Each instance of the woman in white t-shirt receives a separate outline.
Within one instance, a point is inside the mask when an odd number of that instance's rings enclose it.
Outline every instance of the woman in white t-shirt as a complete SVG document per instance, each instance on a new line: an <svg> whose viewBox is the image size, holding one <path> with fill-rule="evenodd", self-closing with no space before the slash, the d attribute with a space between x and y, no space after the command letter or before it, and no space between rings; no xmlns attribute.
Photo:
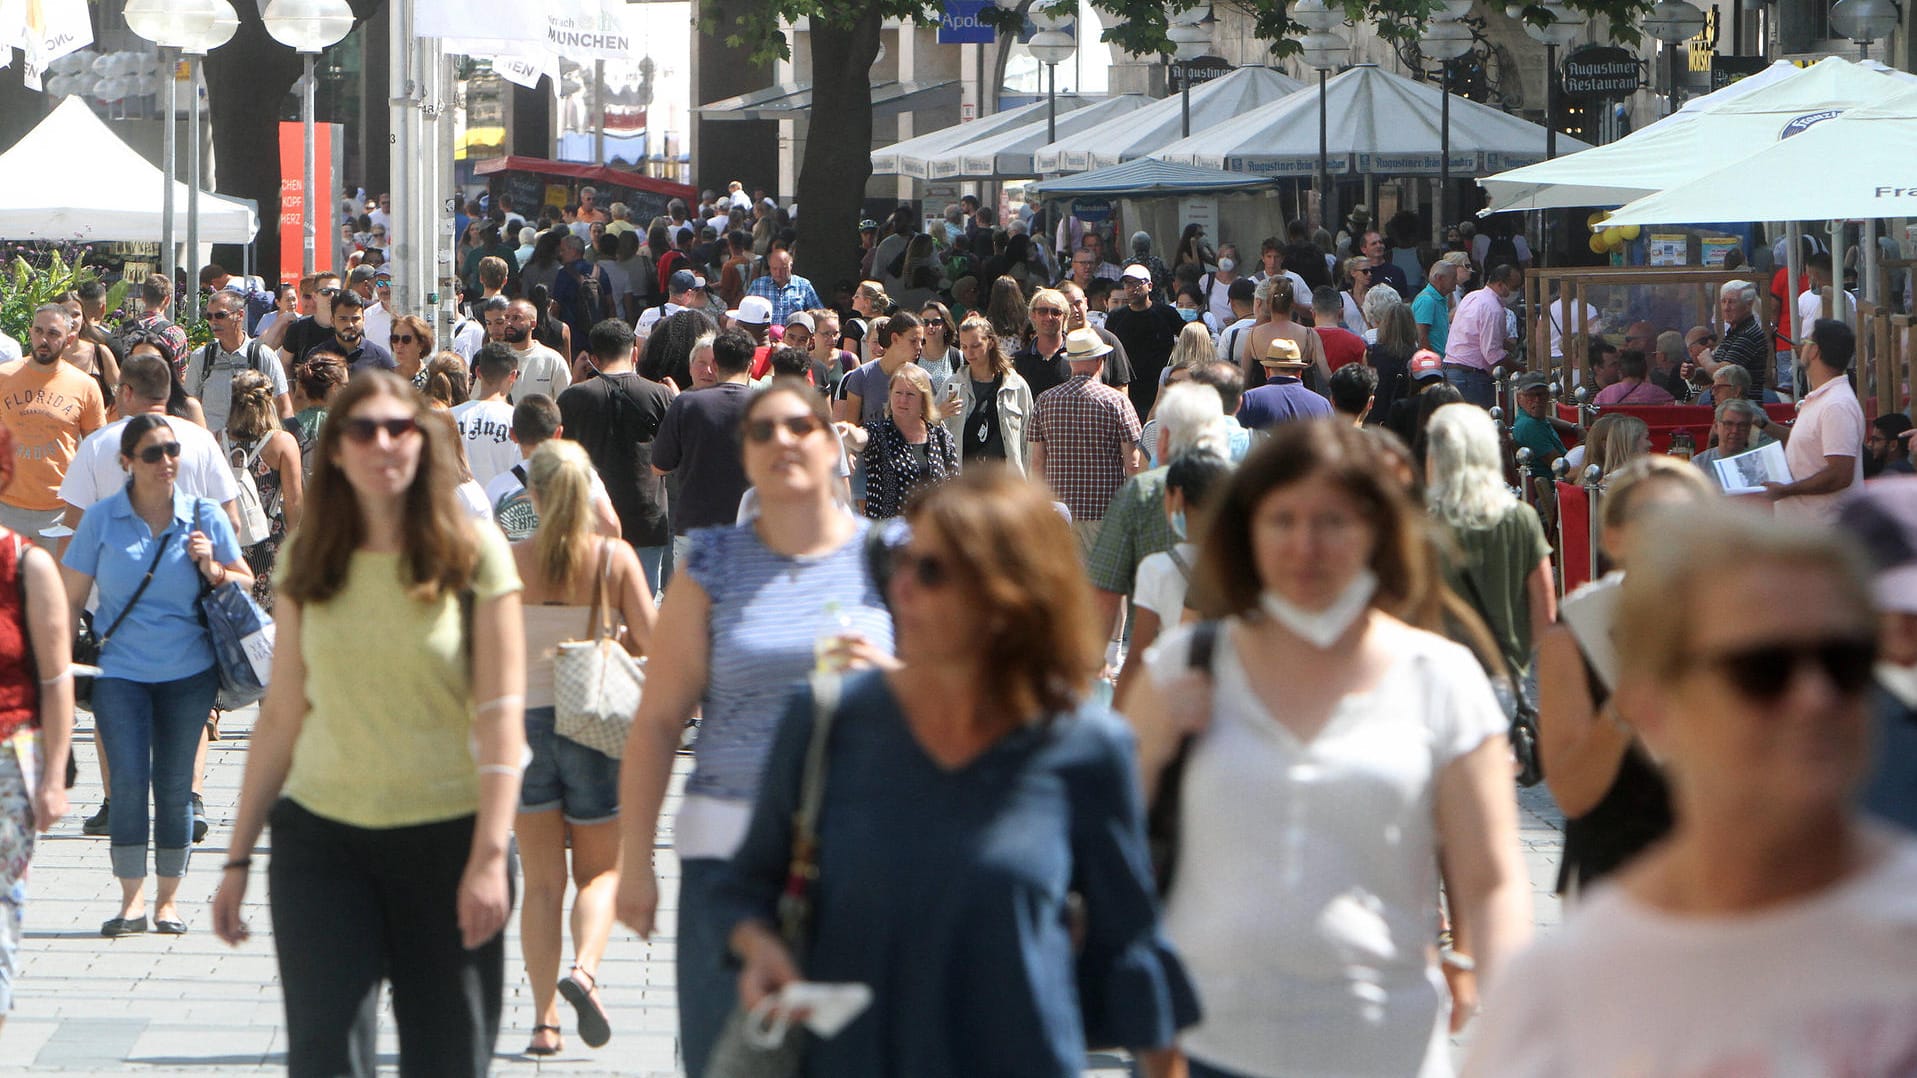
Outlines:
<svg viewBox="0 0 1917 1078"><path fill-rule="evenodd" d="M1853 797L1869 763L1876 627L1861 555L1842 534L1719 504L1667 511L1642 523L1618 602L1619 712L1638 731L1670 775L1676 822L1669 838L1596 889L1567 927L1515 961L1493 994L1466 1070L1488 1076L1777 1074L1879 1076L1911 1074L1917 1044L1917 841L1861 816Z"/></svg>
<svg viewBox="0 0 1917 1078"><path fill-rule="evenodd" d="M1470 1013L1469 998L1451 1001L1440 969L1438 896L1441 872L1454 922L1455 964L1490 972L1529 935L1530 897L1518 849L1506 724L1479 664L1465 649L1425 629L1443 597L1425 522L1362 431L1324 421L1282 424L1218 494L1197 562L1196 595L1220 620L1207 670L1191 670L1194 626L1167 634L1152 650L1127 710L1137 727L1148 794L1161 786L1184 731L1195 731L1179 779L1176 875L1166 901L1166 927L1199 988L1205 1017L1180 1040L1194 1077L1347 1074L1444 1076L1451 1073L1447 1034Z"/></svg>
<svg viewBox="0 0 1917 1078"><path fill-rule="evenodd" d="M1208 444L1174 454L1167 469L1164 486L1164 509L1177 542L1171 549L1150 554L1139 562L1133 590L1130 648L1133 655L1143 655L1161 635L1183 623L1187 595L1198 550L1193 524L1202 519L1212 494L1226 482L1231 470L1231 464ZM1129 662L1122 669L1114 694L1123 701L1142 664Z"/></svg>

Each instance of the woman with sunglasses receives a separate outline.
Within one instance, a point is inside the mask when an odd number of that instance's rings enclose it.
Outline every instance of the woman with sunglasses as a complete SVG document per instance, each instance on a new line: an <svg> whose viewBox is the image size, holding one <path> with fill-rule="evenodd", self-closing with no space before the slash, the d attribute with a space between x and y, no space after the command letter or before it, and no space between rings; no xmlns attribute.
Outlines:
<svg viewBox="0 0 1917 1078"><path fill-rule="evenodd" d="M1343 325L1348 331L1364 336L1369 325L1364 313L1364 299L1370 293L1372 268L1367 258L1355 256L1344 261L1344 272L1350 283L1341 293L1343 312Z"/></svg>
<svg viewBox="0 0 1917 1078"><path fill-rule="evenodd" d="M668 589L655 629L646 690L624 753L620 789L623 847L618 919L650 938L660 897L653 861L660 814L682 737L696 710L701 716L692 769L673 829L681 868L676 945L679 1032L686 1074L704 1074L708 1054L736 998L737 976L726 967L726 930L715 899L726 862L742 842L787 695L821 664L874 663L891 654L892 623L865 557L866 526L837 501L839 448L824 400L801 380L778 379L752 397L742 417L743 466L758 501L758 515L745 524L692 531L690 551Z"/></svg>
<svg viewBox="0 0 1917 1078"><path fill-rule="evenodd" d="M1448 960L1493 975L1530 932L1531 902L1519 851L1506 721L1479 664L1466 649L1431 630L1444 595L1425 521L1366 435L1346 423L1283 423L1214 496L1187 603L1213 618L1208 655L1193 625L1162 635L1125 703L1139 736L1147 797L1165 784L1174 755L1188 744L1177 770L1176 871L1166 903L1166 929L1197 983L1207 1013L1181 1040L1194 1078L1304 1074L1444 1075L1450 1072L1448 1037L1470 1018L1469 1000L1451 998L1440 970L1438 896L1443 879L1457 950Z"/></svg>
<svg viewBox="0 0 1917 1078"><path fill-rule="evenodd" d="M1644 518L1674 508L1690 512L1716 500L1715 492L1696 468L1661 455L1645 457L1610 477L1600 508L1600 548L1614 567L1611 573L1569 595L1562 604L1559 624L1542 635L1539 651L1539 750L1546 782L1566 817L1564 847L1556 890L1567 897L1617 870L1665 835L1671 825L1671 806L1665 776L1635 732L1619 719L1614 697L1618 684L1617 651L1621 638L1615 609Z"/></svg>
<svg viewBox="0 0 1917 1078"><path fill-rule="evenodd" d="M924 334L922 352L918 362L931 379L935 399L946 400L947 386L964 365L959 349L957 327L948 308L942 302L926 301L919 312Z"/></svg>
<svg viewBox="0 0 1917 1078"><path fill-rule="evenodd" d="M148 932L145 890L148 863L149 801L153 807L151 834L156 885L152 930L181 935L188 929L177 908L177 891L186 872L192 827L191 790L196 752L219 686L213 648L197 604L202 588L233 581L248 589L254 581L225 512L214 502L176 489L181 446L164 416L149 413L132 417L120 431L120 464L130 473L126 487L86 509L64 553L63 576L72 625L97 585L96 625L105 641L91 698L110 773L109 800L121 806L110 815L112 872L122 886L118 914L102 924L101 935L112 937Z"/></svg>
<svg viewBox="0 0 1917 1078"><path fill-rule="evenodd" d="M949 431L940 423L944 416L926 372L916 365L906 365L892 375L886 417L866 426L868 438L862 457L866 475L864 513L869 519L882 520L901 515L913 497L957 475L960 468L958 449Z"/></svg>
<svg viewBox="0 0 1917 1078"><path fill-rule="evenodd" d="M426 360L434 354L435 338L433 330L426 320L416 316L406 315L393 320L389 341L398 374L412 383L415 388L424 390L427 380Z"/></svg>
<svg viewBox="0 0 1917 1078"><path fill-rule="evenodd" d="M1197 1016L1189 980L1159 931L1129 733L1111 711L1088 701L1104 638L1068 526L1040 487L1002 469L977 469L937 490L911 509L909 541L892 555L886 591L897 622L900 666L845 676L826 755L809 947L799 960L773 927L795 854L790 831L815 720L812 693L802 689L787 702L745 838L725 874L717 912L741 971L735 1000L748 1009L795 981L865 984L874 991L870 1010L828 1041L806 1036L806 1073L840 1075L1079 1075L1088 1044L1122 1045L1143 1054L1147 1074L1164 1074L1175 1029Z"/></svg>
<svg viewBox="0 0 1917 1078"><path fill-rule="evenodd" d="M239 808L212 916L220 939L237 946L249 933L240 911L261 831L270 818L273 830L269 896L285 1002L288 1070L293 1075L374 1075L377 1003L382 981L391 982L403 1075L489 1074L502 1005L505 923L510 906L506 853L525 760L523 639L517 574L503 533L467 519L457 503L457 440L449 423L429 423L418 394L395 374L374 370L359 373L341 393L322 431L308 510L330 527L304 530L285 544L273 675L253 731Z"/></svg>
<svg viewBox="0 0 1917 1078"><path fill-rule="evenodd" d="M1675 820L1670 836L1594 891L1577 916L1514 963L1488 1002L1466 1072L1499 1077L1652 1074L1909 1075L1917 1044L1910 1017L1917 1006L1917 934L1911 931L1917 882L1917 847L1908 833L1864 817L1855 800L1874 742L1869 714L1877 632L1863 556L1840 531L1773 519L1720 503L1655 514L1643 521L1617 605L1618 709L1667 768Z"/></svg>

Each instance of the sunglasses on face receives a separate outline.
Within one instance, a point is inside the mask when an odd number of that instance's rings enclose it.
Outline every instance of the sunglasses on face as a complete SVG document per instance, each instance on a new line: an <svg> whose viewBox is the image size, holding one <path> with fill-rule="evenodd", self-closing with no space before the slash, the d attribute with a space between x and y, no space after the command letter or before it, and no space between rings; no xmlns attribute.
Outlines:
<svg viewBox="0 0 1917 1078"><path fill-rule="evenodd" d="M319 296L334 297L340 294L342 289L338 287L321 287L317 293Z"/></svg>
<svg viewBox="0 0 1917 1078"><path fill-rule="evenodd" d="M372 443L380 431L384 430L390 439L396 441L419 430L416 419L412 417L403 417L384 419L357 417L346 420L343 426L343 434L348 440L360 444Z"/></svg>
<svg viewBox="0 0 1917 1078"><path fill-rule="evenodd" d="M1720 671L1737 690L1754 702L1773 703L1784 695L1803 664L1812 662L1838 691L1849 697L1862 692L1872 681L1876 656L1876 641L1868 637L1826 639L1809 643L1766 644L1699 657L1708 665Z"/></svg>
<svg viewBox="0 0 1917 1078"><path fill-rule="evenodd" d="M746 424L745 435L751 443L763 445L773 441L779 429L783 429L796 439L802 439L822 428L823 424L816 416L808 414L786 417L782 419L762 418L753 420Z"/></svg>
<svg viewBox="0 0 1917 1078"><path fill-rule="evenodd" d="M417 337L413 335L406 335L394 334L389 339L391 343L412 345L417 341Z"/></svg>
<svg viewBox="0 0 1917 1078"><path fill-rule="evenodd" d="M1030 313L1035 316L1063 317L1066 312L1060 309L1046 308L1032 308Z"/></svg>
<svg viewBox="0 0 1917 1078"><path fill-rule="evenodd" d="M952 574L946 562L938 556L926 554L916 554L902 550L894 556L894 573L908 574L918 586L930 590L940 589L950 582Z"/></svg>
<svg viewBox="0 0 1917 1078"><path fill-rule="evenodd" d="M240 316L240 312L234 311L212 311L207 314L208 320L226 320Z"/></svg>
<svg viewBox="0 0 1917 1078"><path fill-rule="evenodd" d="M175 441L160 444L150 445L140 450L137 455L142 462L149 464L157 464L164 458L178 459L182 450L179 442Z"/></svg>

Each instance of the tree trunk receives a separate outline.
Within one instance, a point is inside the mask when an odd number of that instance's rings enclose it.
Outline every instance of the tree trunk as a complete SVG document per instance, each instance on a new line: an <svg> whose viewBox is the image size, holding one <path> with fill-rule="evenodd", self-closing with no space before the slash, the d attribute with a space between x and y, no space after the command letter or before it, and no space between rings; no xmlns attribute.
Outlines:
<svg viewBox="0 0 1917 1078"><path fill-rule="evenodd" d="M813 67L813 103L796 193L800 210L794 254L798 271L812 280L823 296L830 296L833 281L858 278L857 226L870 173L873 121L870 70L879 50L882 15L875 5L848 26L828 25L815 18L810 33Z"/></svg>

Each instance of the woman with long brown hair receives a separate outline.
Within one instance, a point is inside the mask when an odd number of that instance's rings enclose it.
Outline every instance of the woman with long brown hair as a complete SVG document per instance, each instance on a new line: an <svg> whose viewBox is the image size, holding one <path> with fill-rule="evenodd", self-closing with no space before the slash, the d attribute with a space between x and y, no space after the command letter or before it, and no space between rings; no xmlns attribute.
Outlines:
<svg viewBox="0 0 1917 1078"><path fill-rule="evenodd" d="M945 423L960 446L961 462L1000 461L1021 475L1026 473L1024 430L1034 402L1028 383L1014 370L1011 358L1001 350L988 320L976 314L967 317L958 334L965 369L954 375L952 382L960 391Z"/></svg>
<svg viewBox="0 0 1917 1078"><path fill-rule="evenodd" d="M1001 276L993 281L985 314L998 338L1001 351L1014 355L1023 350L1030 324L1028 303L1017 281L1009 277Z"/></svg>
<svg viewBox="0 0 1917 1078"><path fill-rule="evenodd" d="M910 540L892 553L887 595L898 629L897 668L813 679L830 697L801 689L787 704L744 842L728 866L716 904L732 953L742 962L737 1001L748 1009L796 981L865 984L873 989L870 1011L828 1041L807 1037L807 1073L842 1075L1078 1075L1089 1043L1126 1046L1143 1055L1149 1074L1163 1074L1175 1030L1197 1016L1190 984L1159 931L1128 730L1109 710L1088 700L1104 640L1071 532L1043 489L1003 469L981 467L938 489L912 508ZM828 722L808 946L799 959L771 925L795 855L791 823L818 722ZM1070 914L1073 893L1085 902L1082 920Z"/></svg>
<svg viewBox="0 0 1917 1078"><path fill-rule="evenodd" d="M256 847L269 817L273 828L269 894L287 1022L289 1071L295 1075L374 1075L377 1005L382 981L392 985L403 1075L489 1074L503 1000L504 927L511 903L506 854L525 758L523 637L517 572L502 532L468 519L457 502L458 446L449 424L426 423L427 407L409 384L390 372L365 371L340 392L320 435L308 510L328 526L300 530L283 550L273 674L252 735L241 799L213 912L217 935L234 946L249 936L240 912Z"/></svg>

